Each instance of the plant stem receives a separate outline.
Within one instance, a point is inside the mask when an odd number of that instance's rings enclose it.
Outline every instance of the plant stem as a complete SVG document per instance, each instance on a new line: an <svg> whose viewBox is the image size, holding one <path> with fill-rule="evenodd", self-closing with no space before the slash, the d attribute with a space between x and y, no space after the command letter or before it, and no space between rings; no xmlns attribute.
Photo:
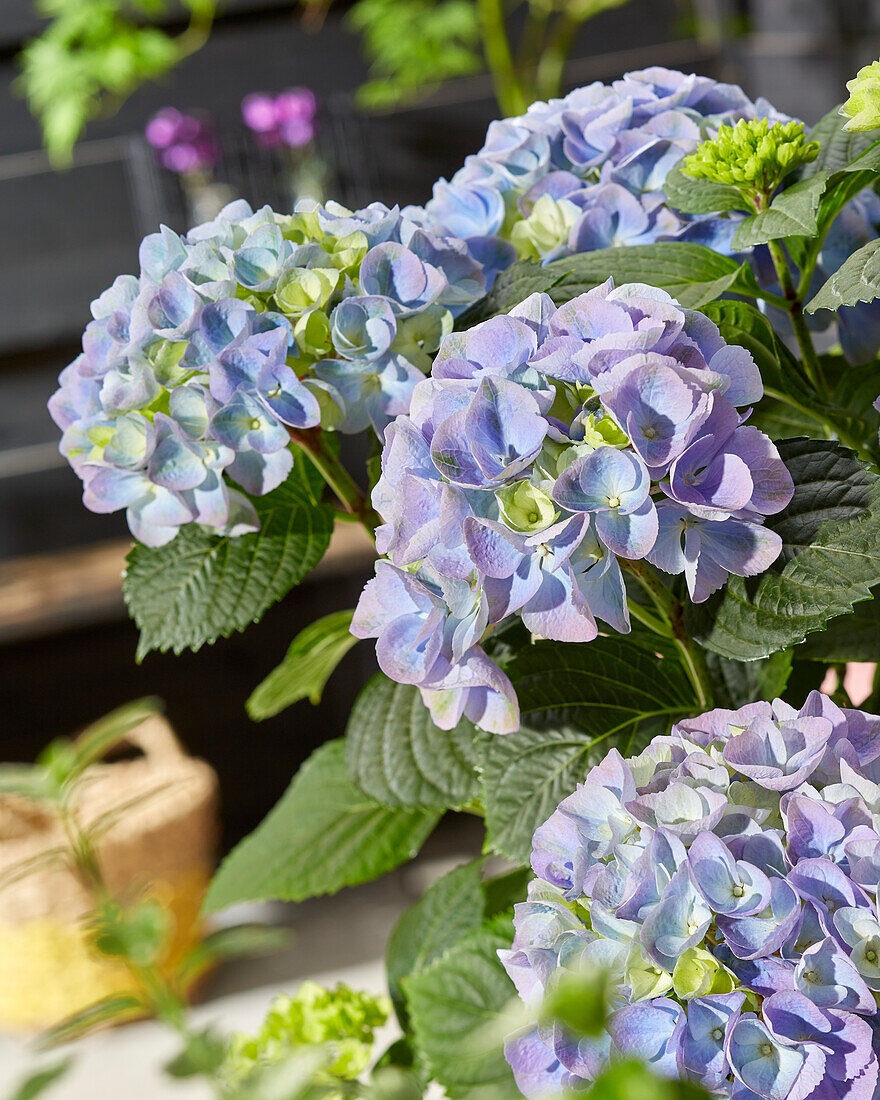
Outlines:
<svg viewBox="0 0 880 1100"><path fill-rule="evenodd" d="M492 76L495 93L500 107L505 115L514 116L523 113L528 105L526 95L518 80L507 33L502 0L476 0L483 31L485 56Z"/></svg>
<svg viewBox="0 0 880 1100"><path fill-rule="evenodd" d="M641 623L654 633L664 637L672 637L672 632L671 628L659 618L648 611L633 600L629 598L628 603L628 608L631 617Z"/></svg>
<svg viewBox="0 0 880 1100"><path fill-rule="evenodd" d="M370 506L366 498L354 480L336 456L329 451L324 444L324 437L320 428L298 429L288 428L291 439L304 451L341 503L345 511L364 526L371 538L375 538L375 528L383 521Z"/></svg>
<svg viewBox="0 0 880 1100"><path fill-rule="evenodd" d="M592 11L580 18L573 16L564 9L560 14L552 35L539 60L535 80L535 84L539 99L548 99L556 97L561 94L565 65L577 30L584 18L588 18ZM603 5L598 5L597 10Z"/></svg>
<svg viewBox="0 0 880 1100"><path fill-rule="evenodd" d="M787 308L806 373L817 392L822 395L825 391L825 386L819 361L804 317L802 300L798 296L787 259L780 242L775 240L767 243L787 304Z"/></svg>
<svg viewBox="0 0 880 1100"><path fill-rule="evenodd" d="M681 663L694 688L698 705L704 710L710 708L712 701L712 689L703 653L688 634L683 621L683 606L670 590L641 562L626 562L626 568L638 581L654 603L661 615L669 624L671 635L679 651Z"/></svg>

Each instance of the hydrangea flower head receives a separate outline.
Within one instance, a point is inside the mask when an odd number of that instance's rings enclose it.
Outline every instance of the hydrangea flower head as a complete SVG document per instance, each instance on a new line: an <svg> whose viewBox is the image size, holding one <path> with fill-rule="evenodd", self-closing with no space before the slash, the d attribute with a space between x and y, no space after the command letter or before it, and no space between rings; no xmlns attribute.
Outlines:
<svg viewBox="0 0 880 1100"><path fill-rule="evenodd" d="M761 375L747 350L724 343L716 326L701 314L683 308L664 292L639 283L615 287L610 281L558 308L547 295L534 294L514 310L444 339L430 376L415 387L410 413L389 426L372 504L385 522L377 531L377 547L384 556L362 596L351 627L359 637L376 637L379 665L394 680L418 685L438 725L450 729L463 714L487 730L504 733L518 726L517 703L509 682L481 645L500 624L517 616L536 637L587 643L598 635L597 619L621 633L630 629L624 571L628 562L642 559L670 574L684 574L693 600L702 602L733 573L746 576L763 572L781 552L781 539L763 520L787 506L793 491L792 479L769 438L747 423L747 406L761 397Z"/></svg>
<svg viewBox="0 0 880 1100"><path fill-rule="evenodd" d="M499 956L523 1000L536 1006L565 972L596 964L610 968L615 992L605 1031L599 1038L577 1040L556 1023L511 1036L505 1050L520 1089L530 1098L581 1090L614 1058L639 1057L664 1076L693 1079L718 1097L817 1100L828 1096L872 1099L878 1083L880 934L877 891L880 865L880 717L839 707L815 691L798 711L783 701L750 704L737 711L717 710L680 723L633 759L612 750L534 834L529 899L516 907L514 943Z"/></svg>
<svg viewBox="0 0 880 1100"><path fill-rule="evenodd" d="M745 213L694 216L671 209L664 190L667 174L709 139L735 131L734 158L751 183L771 167L778 179L812 156L812 144L799 139L799 124L762 99L752 102L741 88L699 76L656 67L629 73L610 84L596 83L577 89L561 99L535 103L521 116L491 123L484 144L450 180L439 179L426 206L406 211L416 222L464 239L491 284L498 272L517 258L547 262L574 254L613 247L679 240L701 244L730 255L734 233ZM878 198L867 188L846 207L833 225L820 259L817 288L840 266L829 254L846 248L844 258L875 235L880 213ZM880 344L880 309L876 302L844 308L837 316L838 337L848 361L861 364L874 356ZM752 250L751 261L764 285L771 289L776 279L765 247ZM827 315L813 324L831 324ZM713 162L720 169L724 156Z"/></svg>
<svg viewBox="0 0 880 1100"><path fill-rule="evenodd" d="M84 482L84 501L94 511L111 512L125 507L132 534L152 547L173 540L181 525L192 522L235 535L258 527L256 512L245 494L262 495L279 485L291 471L290 432L319 425L348 432L373 427L380 435L391 418L409 409L410 396L457 312L485 292L485 278L463 244L420 228L395 210L379 205L354 213L333 204L283 216L235 201L212 221L180 236L166 227L141 243L139 276L122 276L92 304L93 319L84 332L81 354L62 374L48 408L63 433L61 449Z"/></svg>

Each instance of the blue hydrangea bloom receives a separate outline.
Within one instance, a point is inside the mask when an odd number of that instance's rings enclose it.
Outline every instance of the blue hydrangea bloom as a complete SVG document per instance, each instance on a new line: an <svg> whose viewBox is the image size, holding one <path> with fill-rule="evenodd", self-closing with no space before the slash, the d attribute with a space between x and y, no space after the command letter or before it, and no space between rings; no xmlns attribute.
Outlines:
<svg viewBox="0 0 880 1100"><path fill-rule="evenodd" d="M880 856L880 716L839 708L827 697L813 691L799 711L780 700L713 712L680 723L629 760L613 749L534 834L529 899L516 907L514 942L500 957L522 1000L536 1009L559 972L602 963L612 978L611 1012L603 1036L578 1043L559 1025L534 1027L508 1037L504 1050L520 1089L528 1098L582 1091L613 1058L639 1056L662 1075L693 1080L720 1097L774 1100L874 1099L878 1082L880 947L878 872Z"/></svg>
<svg viewBox="0 0 880 1100"><path fill-rule="evenodd" d="M62 431L61 449L83 481L85 505L99 512L125 508L133 535L154 547L173 539L181 525L194 522L221 533L237 534L258 528L257 515L246 494L261 495L281 484L292 468L289 431L317 426L349 432L371 427L381 435L390 420L408 410L411 395L457 312L486 292L484 271L461 241L438 235L379 203L355 213L333 204L284 216L237 201L183 237L166 228L142 241L139 276L122 276L92 304L93 319L83 335L82 353L62 374L48 408Z"/></svg>
<svg viewBox="0 0 880 1100"><path fill-rule="evenodd" d="M409 415L398 417L386 431L381 474L371 498L384 523L377 531L377 548L386 557L362 598L351 628L358 637L376 637L379 664L390 678L418 685L438 724L447 729L464 713L492 732L515 730L519 719L513 690L480 644L499 625L516 615L534 636L564 641L591 641L598 634L597 618L623 634L631 629L623 571L629 561L643 559L671 574L684 574L693 600L704 600L732 574L747 576L763 572L781 552L781 539L763 520L785 508L793 493L792 479L769 438L746 423L742 407L760 399L763 386L754 360L744 348L725 344L716 326L702 314L683 308L665 292L638 283L615 287L609 282L557 308L548 296L535 294L507 314L445 338L429 375L414 388ZM798 771L802 747L796 738L767 763L789 778ZM659 823L675 820L677 806L666 791L644 802ZM696 821L702 828L721 804L709 797Z"/></svg>
<svg viewBox="0 0 880 1100"><path fill-rule="evenodd" d="M668 171L722 125L765 117L773 121L792 121L762 99L752 102L740 87L654 66L627 74L608 85L597 82L575 90L564 98L532 104L524 115L491 123L484 144L450 180L439 179L425 207L408 209L407 213L422 224L466 240L472 255L483 264L490 284L497 271L516 256L547 262L572 254L610 247L678 240L697 242L729 255L741 213L703 216L684 215L669 208L663 189ZM875 238L880 218L880 199L867 189L843 209L824 243L817 272L817 289L857 247ZM837 318L838 335L846 357L855 364L872 358L880 346L880 307L876 302L842 310ZM776 281L765 248L754 253L756 268L769 287ZM827 312L810 321L817 326L828 326Z"/></svg>

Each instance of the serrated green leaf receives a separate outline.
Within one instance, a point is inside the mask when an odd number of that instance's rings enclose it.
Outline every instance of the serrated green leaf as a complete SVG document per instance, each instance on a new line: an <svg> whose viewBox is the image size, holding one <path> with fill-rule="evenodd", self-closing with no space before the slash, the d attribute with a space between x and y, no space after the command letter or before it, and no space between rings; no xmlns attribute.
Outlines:
<svg viewBox="0 0 880 1100"><path fill-rule="evenodd" d="M564 258L542 266L526 261L515 264L498 276L489 294L459 317L456 328L464 329L499 313L506 313L533 292L547 292L557 304L561 304L605 281L611 275L616 283L643 282L666 290L686 308L699 308L728 291L749 294L758 289L754 274L747 264L717 253L702 245L683 242L663 242L651 245L604 249Z"/></svg>
<svg viewBox="0 0 880 1100"><path fill-rule="evenodd" d="M774 699L783 695L791 674L793 657L791 650L783 650L761 660L745 662L731 660L712 653L707 653L706 660L712 686L712 698L715 706L736 710L750 702Z"/></svg>
<svg viewBox="0 0 880 1100"><path fill-rule="evenodd" d="M222 1064L226 1055L227 1041L210 1028L186 1036L183 1047L179 1053L164 1066L165 1073L174 1078L181 1079L197 1076L213 1077Z"/></svg>
<svg viewBox="0 0 880 1100"><path fill-rule="evenodd" d="M181 652L188 648L194 650L245 629L306 576L319 561L328 547L333 527L333 508L313 501L300 482L288 481L267 495L253 500L261 521L261 530L234 538L213 536L194 523L184 528L171 543L155 549L136 544L129 553L123 583L126 604L139 629L138 661L152 650Z"/></svg>
<svg viewBox="0 0 880 1100"><path fill-rule="evenodd" d="M870 598L856 605L853 611L829 622L825 630L811 635L794 651L798 658L828 663L867 662L880 660L880 587L875 586L870 593Z"/></svg>
<svg viewBox="0 0 880 1100"><path fill-rule="evenodd" d="M344 742L339 738L318 748L300 769L280 801L253 833L240 842L222 863L211 884L205 904L207 911L216 911L240 901L273 900L299 900L337 892L342 887L375 879L415 855L440 818L440 813L388 808L378 804L349 781L346 770Z"/></svg>
<svg viewBox="0 0 880 1100"><path fill-rule="evenodd" d="M502 1036L496 1033L497 1016L515 996L515 991L497 956L497 950L509 947L512 940L512 926L509 916L495 919L460 942L421 972L403 980L417 1044L433 1075L453 1100L522 1100L502 1052Z"/></svg>
<svg viewBox="0 0 880 1100"><path fill-rule="evenodd" d="M756 660L796 643L870 596L869 587L880 583L880 476L836 442L796 439L776 444L796 484L792 502L781 514L767 519L767 525L781 535L784 548L778 561L764 574L751 578L730 577L724 589L701 605L687 605L685 620L692 635L708 649L735 660Z"/></svg>
<svg viewBox="0 0 880 1100"><path fill-rule="evenodd" d="M855 251L825 283L805 307L806 312L813 313L821 309L835 311L842 307L873 301L880 293L880 240L874 240Z"/></svg>
<svg viewBox="0 0 880 1100"><path fill-rule="evenodd" d="M608 636L581 646L543 641L522 648L505 667L519 698L523 726L515 733L485 739L482 752L483 803L486 817L487 847L519 863L528 863L534 829L549 817L561 799L573 791L588 769L615 746L623 753L641 746L640 736L649 737L696 710L694 691L675 655L664 640L658 638L645 645L633 637Z"/></svg>
<svg viewBox="0 0 880 1100"><path fill-rule="evenodd" d="M418 973L469 933L479 929L483 921L484 903L481 881L483 860L479 859L455 868L431 885L417 902L403 913L391 931L386 950L386 966L389 991L401 1024L405 1027L406 1011L401 982L404 978Z"/></svg>
<svg viewBox="0 0 880 1100"><path fill-rule="evenodd" d="M246 709L251 720L260 721L275 715L299 700L307 698L315 705L319 702L326 682L344 656L360 640L349 633L353 610L345 610L330 614L311 624L298 634L290 646L283 661L264 679L247 700Z"/></svg>
<svg viewBox="0 0 880 1100"><path fill-rule="evenodd" d="M823 172L834 172L840 170L860 156L874 143L874 136L869 132L848 132L844 128L847 119L841 116L837 106L831 109L812 129L807 136L807 142L819 141L820 149L817 159L804 167L801 174L804 178Z"/></svg>
<svg viewBox="0 0 880 1100"><path fill-rule="evenodd" d="M465 718L452 730L443 730L435 726L416 686L395 683L380 673L373 677L361 692L352 710L346 732L346 752L349 775L352 781L378 802L390 807L450 808L463 806L478 796L479 788L475 770L477 758L476 741L485 737Z"/></svg>
<svg viewBox="0 0 880 1100"><path fill-rule="evenodd" d="M733 210L746 211L752 209L737 188L732 186L693 178L685 174L676 166L666 175L663 185L669 207L684 213L697 214L721 213Z"/></svg>
<svg viewBox="0 0 880 1100"><path fill-rule="evenodd" d="M821 199L828 184L828 174L819 172L788 187L774 198L769 208L744 220L738 227L733 238L733 247L737 250L742 250L774 240L794 235L813 236L818 230L817 215Z"/></svg>

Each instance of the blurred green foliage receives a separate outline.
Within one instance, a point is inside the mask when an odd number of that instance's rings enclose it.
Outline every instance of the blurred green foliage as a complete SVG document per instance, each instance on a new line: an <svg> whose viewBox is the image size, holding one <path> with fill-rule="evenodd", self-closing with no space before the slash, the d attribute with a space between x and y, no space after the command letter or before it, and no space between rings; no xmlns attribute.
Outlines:
<svg viewBox="0 0 880 1100"><path fill-rule="evenodd" d="M19 59L22 72L16 85L41 127L44 144L55 166L69 164L74 145L88 121L115 110L139 85L163 75L206 42L213 20L217 0L180 0L180 5L163 0L37 0L36 11L50 21L41 35L26 44ZM154 22L177 12L189 19L184 32L173 36Z"/></svg>

